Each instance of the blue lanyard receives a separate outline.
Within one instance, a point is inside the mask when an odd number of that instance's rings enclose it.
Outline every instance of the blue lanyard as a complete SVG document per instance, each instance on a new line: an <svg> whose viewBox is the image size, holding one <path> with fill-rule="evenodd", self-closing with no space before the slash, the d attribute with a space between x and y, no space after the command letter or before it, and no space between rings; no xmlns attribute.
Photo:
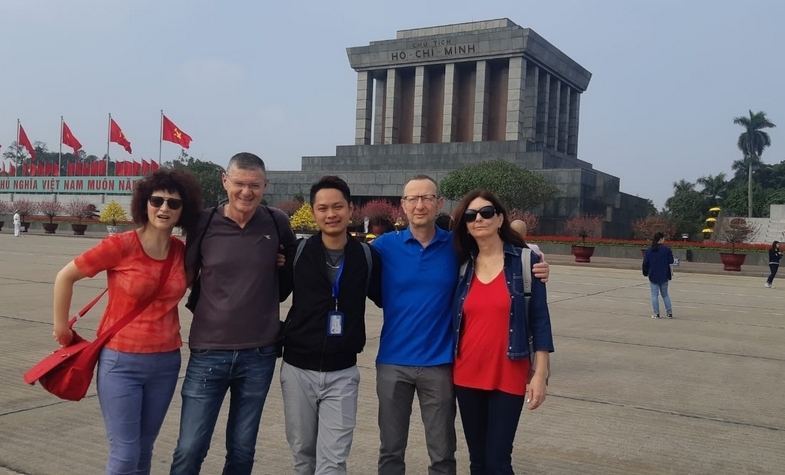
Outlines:
<svg viewBox="0 0 785 475"><path fill-rule="evenodd" d="M337 311L338 305L338 297L339 293L340 281L344 267L345 262L346 258L344 254L339 267L336 273L335 279L332 286L332 296L335 302L335 308Z"/></svg>

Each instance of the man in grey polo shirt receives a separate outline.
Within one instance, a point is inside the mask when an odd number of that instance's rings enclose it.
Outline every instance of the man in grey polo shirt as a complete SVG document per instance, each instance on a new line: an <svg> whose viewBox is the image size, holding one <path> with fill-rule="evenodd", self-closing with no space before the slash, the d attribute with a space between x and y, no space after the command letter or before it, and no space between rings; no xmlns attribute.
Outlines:
<svg viewBox="0 0 785 475"><path fill-rule="evenodd" d="M258 156L248 153L238 153L231 158L222 179L229 203L214 209L206 210L195 233L187 241L186 266L189 277L199 276L199 299L195 306L189 341L191 354L182 388L182 407L179 436L171 468L171 474L197 474L206 455L218 414L227 390L232 392L226 431L226 459L223 474L250 474L253 467L256 441L262 410L274 371L279 325L279 270L275 262L281 246L290 250L296 242L286 215L279 210L260 206L267 182L264 163Z"/></svg>

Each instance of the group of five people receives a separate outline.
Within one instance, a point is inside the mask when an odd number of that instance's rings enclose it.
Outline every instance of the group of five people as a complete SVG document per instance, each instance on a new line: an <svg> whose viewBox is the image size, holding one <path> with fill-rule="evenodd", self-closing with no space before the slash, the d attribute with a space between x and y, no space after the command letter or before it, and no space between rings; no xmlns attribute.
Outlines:
<svg viewBox="0 0 785 475"><path fill-rule="evenodd" d="M199 186L186 172L163 169L138 182L132 201L133 218L140 228L109 237L65 266L56 277L54 303L54 337L63 346L71 341L67 319L74 282L106 270L110 298L99 332L142 302L147 307L108 342L99 361L97 387L110 447L107 473L149 473L154 442L175 389L180 366L180 330L177 307L188 286L192 288L188 306L194 312L188 340L190 355L183 383L179 435L170 470L172 474L199 474L225 395L230 394L224 474L251 474L263 407L271 384L279 349L283 345L280 375L287 440L293 453L295 474L345 473L356 421L359 379L356 356L364 349L366 296L384 310L376 367L380 443L378 473L404 474L405 456L414 394L418 397L430 461L429 473L456 473L456 395L469 452L471 473L512 473L511 454L519 418L525 403L533 410L545 400L549 353L554 349L544 285L549 267L534 253L524 261L526 244L511 228L505 207L491 192L471 192L457 205L452 233L434 225L443 204L436 181L426 175L415 176L405 184L400 202L409 227L377 237L370 247L347 233L354 206L347 182L335 176L325 176L312 186L309 197L319 233L298 243L283 211L261 205L267 181L264 162L256 155L241 152L231 158L222 179L229 201L202 211ZM157 278L168 261L172 263L171 275L159 289ZM278 304L292 294L290 311L281 322ZM171 235L175 224L186 230L186 246Z"/></svg>

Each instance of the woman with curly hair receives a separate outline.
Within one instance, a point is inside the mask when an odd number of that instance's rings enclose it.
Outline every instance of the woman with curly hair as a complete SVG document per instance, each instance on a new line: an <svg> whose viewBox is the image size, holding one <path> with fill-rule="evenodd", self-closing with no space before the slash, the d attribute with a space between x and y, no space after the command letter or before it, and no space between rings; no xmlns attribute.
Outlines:
<svg viewBox="0 0 785 475"><path fill-rule="evenodd" d="M133 193L131 208L136 229L108 237L67 264L58 272L54 286L54 338L60 345L67 346L73 337L68 320L74 284L81 279L106 271L109 293L107 306L96 333L100 336L119 320L133 312L140 313L110 338L100 354L97 373L97 391L110 447L106 473L150 473L153 446L173 395L180 367L180 330L178 304L186 290L183 242L172 236L173 227L180 225L186 232L192 230L201 209L201 194L199 186L191 174L184 171L161 169L139 181ZM161 280L168 267L168 278Z"/></svg>

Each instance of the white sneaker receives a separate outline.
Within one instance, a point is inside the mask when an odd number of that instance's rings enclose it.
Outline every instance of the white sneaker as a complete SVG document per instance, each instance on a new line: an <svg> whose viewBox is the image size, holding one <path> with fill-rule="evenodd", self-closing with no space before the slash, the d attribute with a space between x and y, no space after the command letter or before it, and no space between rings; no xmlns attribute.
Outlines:
<svg viewBox="0 0 785 475"><path fill-rule="evenodd" d="M772 288L772 284L771 284L767 282L765 282L764 285L764 287L768 288Z"/></svg>
<svg viewBox="0 0 785 475"><path fill-rule="evenodd" d="M661 318L659 314L654 314L650 316L652 317L650 318L655 319L659 319Z"/></svg>

